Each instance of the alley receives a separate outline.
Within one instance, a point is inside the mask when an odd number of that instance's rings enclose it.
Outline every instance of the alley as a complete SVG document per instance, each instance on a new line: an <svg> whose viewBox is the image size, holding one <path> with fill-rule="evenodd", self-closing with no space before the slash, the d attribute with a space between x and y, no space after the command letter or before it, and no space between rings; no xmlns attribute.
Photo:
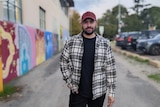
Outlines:
<svg viewBox="0 0 160 107"><path fill-rule="evenodd" d="M65 84L66 83L62 80L62 76L61 73L59 69L59 57L60 53L54 56L54 57L43 63L39 66L35 68L27 74L20 78L13 81L12 83L16 86L21 86L22 88L22 92L18 93L15 94L13 98L7 101L0 101L0 107L68 107L68 101L69 91ZM117 83L116 98L115 96L116 101L113 107L159 107L160 103L159 101L160 97L160 85L148 79L146 75L148 73L150 73L150 71L155 72L159 72L159 69L149 65L138 62L133 61L133 59L130 59L124 56L117 53L114 53L116 59L117 69ZM105 101L104 107L106 107L106 103Z"/></svg>

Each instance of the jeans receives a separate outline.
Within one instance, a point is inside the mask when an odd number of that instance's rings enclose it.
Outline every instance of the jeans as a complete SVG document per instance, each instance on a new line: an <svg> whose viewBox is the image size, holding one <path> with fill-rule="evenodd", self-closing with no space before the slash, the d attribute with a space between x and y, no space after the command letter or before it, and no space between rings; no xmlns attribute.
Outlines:
<svg viewBox="0 0 160 107"><path fill-rule="evenodd" d="M72 93L70 94L69 107L86 107L86 105L89 105L87 107L103 107L104 100L105 98L105 94L102 96L94 100L91 99L93 98L88 98L80 95L78 94L74 94Z"/></svg>

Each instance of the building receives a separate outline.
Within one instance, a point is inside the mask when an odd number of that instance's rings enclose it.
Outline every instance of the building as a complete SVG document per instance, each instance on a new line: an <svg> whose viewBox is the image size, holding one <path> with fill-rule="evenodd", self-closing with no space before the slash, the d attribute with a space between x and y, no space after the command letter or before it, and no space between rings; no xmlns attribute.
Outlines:
<svg viewBox="0 0 160 107"><path fill-rule="evenodd" d="M0 0L0 20L5 20L10 21L15 23L19 23L25 25L27 25L35 28L39 28L39 29L48 31L53 32L61 36L64 29L64 32L68 32L65 34L69 34L69 9L70 7L74 7L74 3L73 0ZM61 46L60 47L61 49Z"/></svg>
<svg viewBox="0 0 160 107"><path fill-rule="evenodd" d="M4 84L5 83L15 78L25 74L31 69L54 55L54 52L56 52L62 49L65 37L66 39L69 35L70 27L70 18L69 14L71 6L72 7L74 7L74 3L73 0L0 0L0 51L0 66L1 64L0 71L0 90L1 92L2 84L2 80Z"/></svg>

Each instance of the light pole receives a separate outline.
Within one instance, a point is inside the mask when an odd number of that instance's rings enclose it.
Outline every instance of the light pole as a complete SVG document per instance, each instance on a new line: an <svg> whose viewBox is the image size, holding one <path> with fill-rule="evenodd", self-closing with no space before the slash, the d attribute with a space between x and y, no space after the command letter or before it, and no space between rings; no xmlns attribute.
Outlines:
<svg viewBox="0 0 160 107"><path fill-rule="evenodd" d="M119 1L118 14L118 33L122 32L121 31L121 9L120 0Z"/></svg>

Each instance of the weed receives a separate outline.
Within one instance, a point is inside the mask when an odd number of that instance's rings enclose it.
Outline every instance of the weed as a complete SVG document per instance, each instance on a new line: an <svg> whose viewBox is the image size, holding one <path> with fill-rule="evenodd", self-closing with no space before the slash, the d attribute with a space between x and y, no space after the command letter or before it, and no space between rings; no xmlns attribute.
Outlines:
<svg viewBox="0 0 160 107"><path fill-rule="evenodd" d="M10 96L14 93L16 92L16 87L8 85L4 85L4 88L2 92L0 92L0 97L3 98Z"/></svg>
<svg viewBox="0 0 160 107"><path fill-rule="evenodd" d="M153 74L148 76L150 78L158 82L160 82L160 74L158 72L157 74Z"/></svg>
<svg viewBox="0 0 160 107"><path fill-rule="evenodd" d="M129 55L128 57L135 60L136 61L144 63L149 63L149 60L145 59L141 59L141 58L134 56L136 57Z"/></svg>

